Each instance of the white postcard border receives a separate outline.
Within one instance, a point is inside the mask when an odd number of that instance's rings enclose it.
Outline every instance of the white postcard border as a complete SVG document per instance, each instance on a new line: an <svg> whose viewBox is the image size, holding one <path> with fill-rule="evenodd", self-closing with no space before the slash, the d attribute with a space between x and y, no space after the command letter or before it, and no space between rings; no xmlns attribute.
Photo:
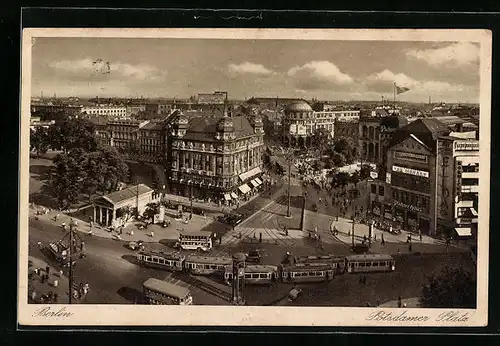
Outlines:
<svg viewBox="0 0 500 346"><path fill-rule="evenodd" d="M490 30L448 29L241 29L171 29L92 28L88 29L66 28L28 28L23 30L22 41L21 111L20 118L19 222L18 311L18 324L29 326L126 326L130 325L147 326L296 326L441 326L445 327L474 326L486 326L488 318L488 269L489 235L490 128L491 116L491 49L492 35ZM173 306L104 305L35 305L27 303L27 285L29 173L29 129L31 86L31 53L32 40L38 37L108 37L173 38L264 39L402 41L470 41L480 43L480 171L479 218L477 274L477 309L412 309L325 307L220 307L196 306L183 307ZM392 313L396 320L386 321L379 319L380 311ZM47 308L55 314L51 316L40 312Z"/></svg>

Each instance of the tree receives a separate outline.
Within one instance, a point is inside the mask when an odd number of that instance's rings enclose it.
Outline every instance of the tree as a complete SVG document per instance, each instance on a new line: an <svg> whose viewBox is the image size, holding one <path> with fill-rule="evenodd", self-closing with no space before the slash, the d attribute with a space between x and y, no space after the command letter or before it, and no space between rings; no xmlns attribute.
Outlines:
<svg viewBox="0 0 500 346"><path fill-rule="evenodd" d="M152 224L154 221L154 216L160 213L160 205L162 205L158 202L154 202L152 203L148 203L144 212L143 211L143 215L144 219L151 219Z"/></svg>
<svg viewBox="0 0 500 346"><path fill-rule="evenodd" d="M351 138L345 137L341 137L335 140L334 139L333 149L335 153L337 153L341 154L345 157L346 163L350 164L354 161L357 155L357 146L353 139Z"/></svg>
<svg viewBox="0 0 500 346"><path fill-rule="evenodd" d="M357 184L360 180L360 175L358 171L355 171L355 172L351 174L350 178L350 182L351 182L356 186Z"/></svg>
<svg viewBox="0 0 500 346"><path fill-rule="evenodd" d="M336 167L342 167L346 165L347 164L347 160L345 156L342 153L334 152L332 156L331 154L331 159Z"/></svg>
<svg viewBox="0 0 500 346"><path fill-rule="evenodd" d="M424 285L422 289L421 302L422 307L427 308L475 308L476 304L476 277L462 268L454 269L456 268L445 267L439 274L428 277L428 283Z"/></svg>
<svg viewBox="0 0 500 346"><path fill-rule="evenodd" d="M129 206L125 206L120 208L119 208L116 213L116 217L119 218L121 218L123 221L124 226L132 217L137 216L137 208Z"/></svg>
<svg viewBox="0 0 500 346"><path fill-rule="evenodd" d="M337 175L337 180L340 187L344 188L348 185L350 178L349 174L346 172L339 172Z"/></svg>
<svg viewBox="0 0 500 346"><path fill-rule="evenodd" d="M82 167L81 162L74 156L63 153L55 157L54 162L54 170L49 184L53 195L58 201L59 207L64 209L69 208L69 206L77 201L78 197L82 190L82 181L85 176Z"/></svg>
<svg viewBox="0 0 500 346"><path fill-rule="evenodd" d="M323 153L327 151L330 145L331 141L331 136L327 129L323 128L317 128L313 133L311 137L311 143L312 147L318 150Z"/></svg>
<svg viewBox="0 0 500 346"><path fill-rule="evenodd" d="M36 151L37 156L40 156L40 154L45 154L48 150L49 146L49 142L48 131L45 127L40 127L35 130L31 129L30 130L30 150L32 151Z"/></svg>
<svg viewBox="0 0 500 346"><path fill-rule="evenodd" d="M102 163L102 168L100 168L101 175L101 179L99 180L98 189L104 193L107 193L116 190L120 181L124 181L128 175L128 167L124 161L122 156L117 152L115 148L111 147L106 147L99 150L99 159Z"/></svg>
<svg viewBox="0 0 500 346"><path fill-rule="evenodd" d="M51 147L55 149L59 149L67 152L74 149L79 148L89 152L97 150L98 146L95 127L94 124L86 119L66 119L60 122L58 122L49 128L48 139Z"/></svg>

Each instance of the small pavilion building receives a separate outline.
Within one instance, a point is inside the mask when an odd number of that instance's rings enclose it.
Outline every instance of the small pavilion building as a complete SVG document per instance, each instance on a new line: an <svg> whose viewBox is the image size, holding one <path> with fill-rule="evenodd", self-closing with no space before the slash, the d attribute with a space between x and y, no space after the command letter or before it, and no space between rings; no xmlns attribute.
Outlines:
<svg viewBox="0 0 500 346"><path fill-rule="evenodd" d="M139 184L99 197L93 203L93 220L103 226L119 227L125 224L130 218L131 214L136 214L136 210L140 216L145 211L147 204L157 202L160 200L161 194L144 184Z"/></svg>

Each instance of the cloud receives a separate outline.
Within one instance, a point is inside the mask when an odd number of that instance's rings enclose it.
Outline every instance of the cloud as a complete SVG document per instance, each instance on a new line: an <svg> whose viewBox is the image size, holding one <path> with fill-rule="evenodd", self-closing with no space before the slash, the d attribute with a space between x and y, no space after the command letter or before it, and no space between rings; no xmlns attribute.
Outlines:
<svg viewBox="0 0 500 346"><path fill-rule="evenodd" d="M433 66L444 66L455 67L456 65L463 66L476 64L479 60L479 46L473 43L467 42L457 42L444 47L428 49L409 49L405 51L405 55L408 57L424 61Z"/></svg>
<svg viewBox="0 0 500 346"><path fill-rule="evenodd" d="M352 77L340 71L340 69L334 64L328 61L312 61L300 66L296 66L288 70L287 75L294 79L297 89L306 90L315 90L328 89L334 87L341 87L343 88L354 85L354 81Z"/></svg>
<svg viewBox="0 0 500 346"><path fill-rule="evenodd" d="M60 60L49 63L49 67L53 70L56 75L73 80L120 80L130 82L141 82L162 81L166 77L167 71L159 69L151 65L142 63L133 65L127 63L108 61L97 59L84 58L77 60Z"/></svg>
<svg viewBox="0 0 500 346"><path fill-rule="evenodd" d="M249 62L244 62L240 64L229 64L228 67L228 71L232 74L244 74L265 75L270 75L274 73L272 70L268 69L262 65Z"/></svg>
<svg viewBox="0 0 500 346"><path fill-rule="evenodd" d="M408 87L410 90L406 93L404 97L408 97L424 95L446 95L451 96L460 94L460 96L467 95L470 97L475 97L478 92L477 86L467 85L459 83L452 83L435 80L419 80L402 73L395 73L387 69L368 76L363 83L367 92L393 93L393 84L395 81L398 86Z"/></svg>

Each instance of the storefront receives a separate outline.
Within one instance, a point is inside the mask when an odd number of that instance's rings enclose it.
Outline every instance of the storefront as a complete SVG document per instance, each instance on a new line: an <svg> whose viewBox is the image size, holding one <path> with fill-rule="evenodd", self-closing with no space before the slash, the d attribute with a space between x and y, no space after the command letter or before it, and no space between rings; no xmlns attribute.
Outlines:
<svg viewBox="0 0 500 346"><path fill-rule="evenodd" d="M415 231L418 227L418 216L416 212L411 211L407 211L407 224L409 229L414 229Z"/></svg>

